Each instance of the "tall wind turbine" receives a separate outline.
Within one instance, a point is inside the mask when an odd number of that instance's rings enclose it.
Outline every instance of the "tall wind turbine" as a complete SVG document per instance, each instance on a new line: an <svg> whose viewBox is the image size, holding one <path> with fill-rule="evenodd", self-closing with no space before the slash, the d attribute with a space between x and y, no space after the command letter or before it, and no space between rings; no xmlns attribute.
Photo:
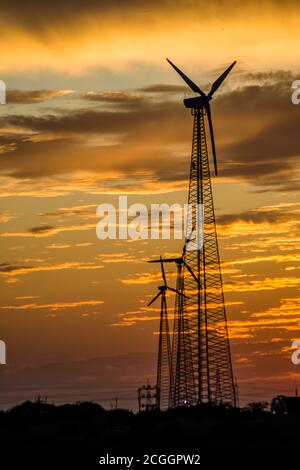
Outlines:
<svg viewBox="0 0 300 470"><path fill-rule="evenodd" d="M148 304L148 306L152 305L160 296L161 300L160 321L159 336L158 352L157 373L157 407L165 409L171 406L172 402L173 379L170 335L167 308L166 293L168 290L175 293L181 297L188 298L176 289L168 287L163 262L160 256L161 271L162 275L163 285L158 287L158 293Z"/></svg>
<svg viewBox="0 0 300 470"><path fill-rule="evenodd" d="M203 246L196 246L192 249L187 249L185 255L185 262L192 270L196 278L190 276L185 278L184 285L185 291L189 296L189 300L185 301L189 320L193 367L197 393L197 397L195 403L212 402L217 393L220 401L235 404L235 392L223 289L213 202L205 125L205 117L207 117L215 174L218 174L216 151L210 102L218 89L236 63L234 61L213 83L210 90L207 94L186 75L173 63L168 59L169 63L197 96L184 99L185 107L190 108L194 119L188 203L191 209L188 215L187 226L188 232L194 224L198 240L200 235L199 218L199 204L203 204Z"/></svg>

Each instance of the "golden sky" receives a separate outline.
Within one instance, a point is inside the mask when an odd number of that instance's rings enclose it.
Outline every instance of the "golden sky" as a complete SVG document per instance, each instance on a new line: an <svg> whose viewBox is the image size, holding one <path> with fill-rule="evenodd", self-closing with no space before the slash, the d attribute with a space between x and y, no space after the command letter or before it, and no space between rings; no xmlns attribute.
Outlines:
<svg viewBox="0 0 300 470"><path fill-rule="evenodd" d="M187 89L164 59L168 56L206 90L213 79L235 59L237 64L212 103L220 174L213 180L213 185L234 369L239 382L241 402L270 397L278 393L292 393L300 378L300 369L291 364L291 341L299 338L300 307L299 244L300 203L299 198L299 107L291 104L291 83L299 77L299 40L300 18L295 1L161 1L73 1L70 8L55 1L41 3L28 0L25 10L23 2L1 2L0 36L2 45L0 75L7 85L7 104L0 107L0 235L1 245L0 278L1 285L0 336L7 343L8 365L1 368L0 408L41 393L56 401L69 401L86 398L102 400L106 406L117 393L123 406L135 406L136 387L155 375L155 357L157 346L158 306L145 307L160 282L157 267L145 263L150 257L181 251L177 240L101 241L96 238L96 207L103 202L115 204L119 194L129 194L129 202L156 203L186 202L192 127L192 118L181 102ZM171 283L176 281L171 267L168 275Z"/></svg>

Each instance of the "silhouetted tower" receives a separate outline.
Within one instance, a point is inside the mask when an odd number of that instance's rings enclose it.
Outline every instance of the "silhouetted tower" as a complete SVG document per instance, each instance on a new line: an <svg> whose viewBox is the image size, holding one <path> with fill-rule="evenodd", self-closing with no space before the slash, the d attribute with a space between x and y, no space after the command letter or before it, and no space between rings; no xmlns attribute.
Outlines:
<svg viewBox="0 0 300 470"><path fill-rule="evenodd" d="M144 411L149 411L153 410L157 408L157 387L155 386L151 386L149 382L147 380L147 384L143 386L138 389L138 402L139 412Z"/></svg>
<svg viewBox="0 0 300 470"><path fill-rule="evenodd" d="M160 325L159 334L158 358L157 367L157 407L160 409L164 409L169 407L171 399L170 393L172 385L171 386L172 378L171 355L170 333L169 329L166 298L166 291L163 289L161 297Z"/></svg>
<svg viewBox="0 0 300 470"><path fill-rule="evenodd" d="M173 384L173 396L172 407L185 406L192 405L195 401L196 394L193 367L193 361L190 337L189 319L188 319L186 303L186 298L182 296L176 295L175 303L174 318L173 344L172 347L172 367L174 375ZM182 293L184 293L184 274L183 276L184 263L177 261L177 284L176 289Z"/></svg>
<svg viewBox="0 0 300 470"><path fill-rule="evenodd" d="M184 296L181 292L168 286L167 283L162 258L160 257L161 272L164 285L158 287L159 293L148 303L148 307L160 297L161 297L160 320L159 335L158 354L157 371L157 407L160 409L166 409L171 406L172 401L173 383L172 363L171 352L171 345L166 298L166 291L169 290L174 292L181 297Z"/></svg>
<svg viewBox="0 0 300 470"><path fill-rule="evenodd" d="M215 404L220 405L222 402L222 395L220 377L220 373L218 368L217 366L216 373L216 383L215 392L215 396L214 400Z"/></svg>
<svg viewBox="0 0 300 470"><path fill-rule="evenodd" d="M207 116L210 132L215 171L217 175L217 165L214 140L210 105L210 101L213 95L233 67L235 62L213 83L210 91L207 95L177 67L169 61L172 66L194 92L200 96L184 99L185 107L191 108L194 121L189 190L188 200L190 209L187 222L187 233L190 233L194 225L196 240L190 243L185 255L185 260L197 278L197 283L194 277L185 276L186 270L184 266L184 284L185 292L189 298L185 302L188 314L194 377L197 393L196 403L212 402L218 394L218 401L235 404L235 391L228 334L216 228L207 147L205 125L205 116ZM201 206L203 210L204 221L201 215Z"/></svg>
<svg viewBox="0 0 300 470"><path fill-rule="evenodd" d="M187 238L181 256L174 258L167 258L148 261L152 263L175 263L177 267L177 279L176 290L177 292L175 302L173 330L172 355L172 366L173 378L172 380L173 388L170 392L170 404L172 407L187 406L195 403L195 388L193 368L193 361L190 335L189 322L186 305L186 297L184 291L184 267L196 282L199 282L191 268L186 262L185 256L187 246L191 240Z"/></svg>

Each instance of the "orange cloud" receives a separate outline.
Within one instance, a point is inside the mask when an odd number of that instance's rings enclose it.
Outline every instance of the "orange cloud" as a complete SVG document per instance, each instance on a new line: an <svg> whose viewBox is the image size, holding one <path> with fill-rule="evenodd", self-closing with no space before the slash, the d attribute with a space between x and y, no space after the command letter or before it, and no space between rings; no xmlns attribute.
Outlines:
<svg viewBox="0 0 300 470"><path fill-rule="evenodd" d="M6 71L30 71L43 68L79 73L88 68L100 66L114 70L126 69L130 63L138 63L145 60L145 49L147 53L147 64L161 64L163 50L165 55L173 50L176 43L176 58L186 66L197 59L205 70L216 67L216 57L220 63L227 62L229 56L252 58L257 66L265 66L266 56L272 64L282 67L282 62L296 65L295 42L295 31L300 28L299 21L293 10L294 4L279 6L278 2L264 2L260 4L259 16L253 2L230 3L193 1L188 3L181 1L173 5L166 1L146 7L144 3L130 2L119 3L117 8L95 3L91 8L86 9L77 3L71 11L63 11L60 4L54 3L61 11L60 15L55 14L49 7L43 6L45 13L42 20L37 21L36 16L37 7L28 8L28 14L21 14L22 7L6 7L2 12L1 34L6 46L3 50L1 68ZM205 37L205 46L202 51L186 45L203 43ZM276 53L273 45L276 40ZM205 16L201 14L205 7Z"/></svg>
<svg viewBox="0 0 300 470"><path fill-rule="evenodd" d="M0 275L13 277L17 275L17 276L24 275L37 272L44 272L64 270L95 270L102 269L104 265L98 265L91 262L65 262L63 263L59 263L48 265L44 264L33 266L25 266L3 263L0 266Z"/></svg>
<svg viewBox="0 0 300 470"><path fill-rule="evenodd" d="M269 277L259 280L240 281L232 282L227 282L224 286L224 292L245 292L258 291L271 290L269 291L286 288L300 287L300 279L296 277L278 277L270 278Z"/></svg>
<svg viewBox="0 0 300 470"><path fill-rule="evenodd" d="M0 235L2 237L26 237L24 238L33 237L47 237L55 235L61 232L76 231L82 231L94 229L96 228L96 224L79 224L81 225L63 226L57 226L43 225L36 227L31 228L28 232L5 232Z"/></svg>
<svg viewBox="0 0 300 470"><path fill-rule="evenodd" d="M16 217L14 216L6 211L7 212L0 212L0 222L2 223L6 223L14 219Z"/></svg>
<svg viewBox="0 0 300 470"><path fill-rule="evenodd" d="M44 304L39 304L35 303L19 305L8 305L0 307L1 309L8 310L28 310L45 309L54 310L74 308L85 306L94 306L103 304L105 302L102 300L87 300L83 301L61 302L50 303Z"/></svg>

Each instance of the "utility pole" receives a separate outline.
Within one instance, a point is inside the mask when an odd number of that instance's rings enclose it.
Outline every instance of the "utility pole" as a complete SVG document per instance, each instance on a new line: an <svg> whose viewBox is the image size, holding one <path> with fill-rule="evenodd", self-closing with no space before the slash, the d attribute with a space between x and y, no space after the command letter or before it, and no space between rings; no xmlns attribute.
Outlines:
<svg viewBox="0 0 300 470"><path fill-rule="evenodd" d="M138 390L138 406L139 412L153 410L157 408L157 386L151 386L149 382L149 380L147 380L147 384L142 386Z"/></svg>

